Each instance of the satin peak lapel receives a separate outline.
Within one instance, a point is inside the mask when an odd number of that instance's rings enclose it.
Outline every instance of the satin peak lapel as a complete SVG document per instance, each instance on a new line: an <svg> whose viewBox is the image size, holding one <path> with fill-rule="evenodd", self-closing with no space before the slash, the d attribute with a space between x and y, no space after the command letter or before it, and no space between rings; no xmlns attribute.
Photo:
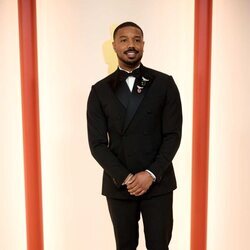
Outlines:
<svg viewBox="0 0 250 250"><path fill-rule="evenodd" d="M117 89L115 95L116 93L116 95L119 100L123 105L126 109L127 109L131 95L131 93L126 83L127 82L122 82Z"/></svg>
<svg viewBox="0 0 250 250"><path fill-rule="evenodd" d="M118 72L119 70L117 69L112 75L112 77L108 82L109 85L115 98L116 98L119 104L121 104L121 108L122 106L125 110L127 108L128 104L129 96L131 92L126 84L120 81Z"/></svg>

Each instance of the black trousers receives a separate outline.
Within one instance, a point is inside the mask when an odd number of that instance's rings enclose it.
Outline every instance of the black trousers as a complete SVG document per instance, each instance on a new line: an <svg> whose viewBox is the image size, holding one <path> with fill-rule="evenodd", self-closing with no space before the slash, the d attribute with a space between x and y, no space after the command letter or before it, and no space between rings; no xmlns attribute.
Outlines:
<svg viewBox="0 0 250 250"><path fill-rule="evenodd" d="M173 220L172 206L173 200L173 191L165 195L154 197L150 199L127 200L123 200L108 198L107 199L108 206L114 229L117 250L137 250L139 233L138 230L138 222L140 218L140 214L142 215L146 246L148 250L169 250L168 246L172 236Z"/></svg>

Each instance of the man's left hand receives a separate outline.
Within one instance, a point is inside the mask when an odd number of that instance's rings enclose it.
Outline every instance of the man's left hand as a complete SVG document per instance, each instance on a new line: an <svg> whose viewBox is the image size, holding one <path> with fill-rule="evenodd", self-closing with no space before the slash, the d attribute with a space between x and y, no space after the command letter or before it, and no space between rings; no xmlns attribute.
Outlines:
<svg viewBox="0 0 250 250"><path fill-rule="evenodd" d="M146 171L143 171L136 174L128 181L127 186L128 192L132 195L138 196L142 195L147 192L148 188L149 189L153 182L153 179L151 175Z"/></svg>

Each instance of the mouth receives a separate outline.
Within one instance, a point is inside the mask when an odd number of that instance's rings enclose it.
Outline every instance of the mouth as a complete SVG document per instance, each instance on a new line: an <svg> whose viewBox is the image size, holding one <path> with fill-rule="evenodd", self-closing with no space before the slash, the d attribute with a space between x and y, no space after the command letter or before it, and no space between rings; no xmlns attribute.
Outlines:
<svg viewBox="0 0 250 250"><path fill-rule="evenodd" d="M138 53L138 51L136 50L128 50L123 53L125 54L129 57L128 58L132 59L135 58Z"/></svg>

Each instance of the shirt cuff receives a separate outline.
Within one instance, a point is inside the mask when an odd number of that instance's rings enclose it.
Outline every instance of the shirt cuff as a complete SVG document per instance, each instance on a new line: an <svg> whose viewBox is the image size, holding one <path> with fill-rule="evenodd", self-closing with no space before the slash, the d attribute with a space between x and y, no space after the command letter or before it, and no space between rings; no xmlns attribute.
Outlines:
<svg viewBox="0 0 250 250"><path fill-rule="evenodd" d="M149 173L153 179L153 183L154 182L156 181L156 177L150 170L146 169L145 171Z"/></svg>

